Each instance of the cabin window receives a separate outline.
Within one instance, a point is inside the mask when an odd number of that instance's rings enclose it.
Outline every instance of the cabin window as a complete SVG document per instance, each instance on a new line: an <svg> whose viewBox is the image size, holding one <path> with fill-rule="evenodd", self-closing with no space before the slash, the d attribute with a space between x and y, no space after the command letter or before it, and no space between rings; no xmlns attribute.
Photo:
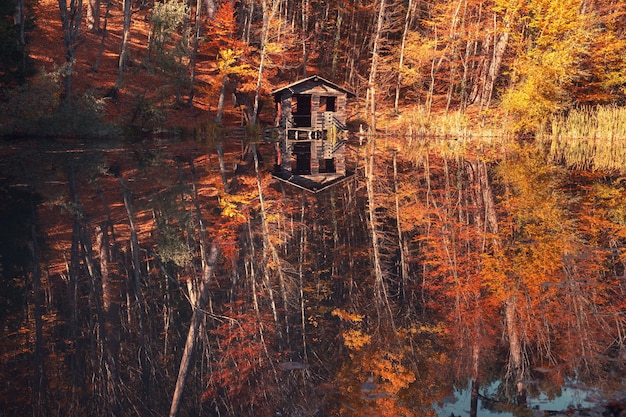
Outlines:
<svg viewBox="0 0 626 417"><path fill-rule="evenodd" d="M292 96L292 112L293 122L295 127L311 127L311 99L312 97L309 93L308 95L302 94L297 94Z"/></svg>
<svg viewBox="0 0 626 417"><path fill-rule="evenodd" d="M336 110L336 97L334 96L321 96L320 99L320 111L325 112L335 112Z"/></svg>
<svg viewBox="0 0 626 417"><path fill-rule="evenodd" d="M326 159L320 159L319 162L319 172L322 173L336 173L335 161L334 158L330 158Z"/></svg>

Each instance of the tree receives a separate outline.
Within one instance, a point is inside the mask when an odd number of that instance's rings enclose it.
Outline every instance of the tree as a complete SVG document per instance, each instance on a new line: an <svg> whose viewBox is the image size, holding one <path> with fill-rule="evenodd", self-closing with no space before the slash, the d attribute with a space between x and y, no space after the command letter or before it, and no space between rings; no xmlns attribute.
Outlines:
<svg viewBox="0 0 626 417"><path fill-rule="evenodd" d="M579 65L584 56L588 56L592 33L591 26L594 16L581 10L581 0L571 0L555 3L544 0L529 0L518 13L516 30L513 34L517 56L512 64L511 86L502 97L502 108L509 116L512 130L519 132L531 131L539 127L548 116L571 105L573 88L583 78L584 70Z"/></svg>
<svg viewBox="0 0 626 417"><path fill-rule="evenodd" d="M83 4L82 0L69 0L69 5L67 0L58 0L62 26L64 47L65 51L65 64L63 78L63 83L64 87L63 92L65 105L69 108L71 101L72 78L75 61L76 48L77 48L80 35L80 29L82 21L82 14Z"/></svg>
<svg viewBox="0 0 626 417"><path fill-rule="evenodd" d="M33 19L29 15L29 7L30 3L25 0L10 0L3 2L0 6L0 45L0 82L4 84L9 84L15 82L22 83L30 76L34 74L34 64L28 53L27 35L33 27Z"/></svg>

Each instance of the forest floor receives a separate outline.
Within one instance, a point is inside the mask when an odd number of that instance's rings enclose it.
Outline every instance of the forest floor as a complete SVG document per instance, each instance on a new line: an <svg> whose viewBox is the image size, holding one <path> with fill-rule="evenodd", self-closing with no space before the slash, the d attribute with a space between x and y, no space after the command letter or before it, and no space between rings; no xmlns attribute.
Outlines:
<svg viewBox="0 0 626 417"><path fill-rule="evenodd" d="M85 28L86 6L83 15L83 22L80 42L76 49L76 57L72 86L73 94L80 95L90 91L94 97L104 97L115 86L118 75L118 60L121 43L123 20L121 2L112 0L106 23L106 31L90 32ZM107 117L110 122L118 122L129 119L136 110L140 100L159 100L163 103L163 95L175 88L166 78L149 69L146 64L148 39L150 34L150 20L149 11L140 9L133 13L129 39L130 55L130 63L124 74L124 81L115 98L108 99L106 105ZM196 70L195 94L192 103L188 104L189 91L184 91L179 103L175 102L173 93L164 104L166 120L161 123L165 126L192 129L206 122L217 105L217 99L209 90L215 79L217 72L214 62L200 46ZM29 50L37 68L50 72L62 66L65 60L62 29L58 2L54 0L41 0L35 4L33 13L36 18L36 27L30 35ZM240 124L241 112L232 106L226 106L224 118L225 124ZM101 26L105 25L104 9L102 9ZM97 71L93 70L100 54L100 59Z"/></svg>

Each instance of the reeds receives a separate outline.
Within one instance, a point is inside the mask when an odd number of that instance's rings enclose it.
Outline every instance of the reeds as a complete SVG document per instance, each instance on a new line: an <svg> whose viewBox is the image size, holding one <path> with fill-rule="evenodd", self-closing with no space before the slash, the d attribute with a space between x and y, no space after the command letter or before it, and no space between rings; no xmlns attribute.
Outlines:
<svg viewBox="0 0 626 417"><path fill-rule="evenodd" d="M464 112L460 111L449 112L438 114L430 114L421 106L415 108L400 130L403 134L406 148L415 155L419 155L425 152L436 151L439 155L450 158L466 157L468 153L474 153L478 150L482 151L486 148L501 146L511 136L502 128L496 129L484 126L479 120L474 119Z"/></svg>
<svg viewBox="0 0 626 417"><path fill-rule="evenodd" d="M545 131L538 135L537 139L543 144L549 147L549 154L551 158L575 169L590 169L608 171L626 172L626 108L614 106L599 106L595 107L583 107L571 110L566 114L553 117Z"/></svg>

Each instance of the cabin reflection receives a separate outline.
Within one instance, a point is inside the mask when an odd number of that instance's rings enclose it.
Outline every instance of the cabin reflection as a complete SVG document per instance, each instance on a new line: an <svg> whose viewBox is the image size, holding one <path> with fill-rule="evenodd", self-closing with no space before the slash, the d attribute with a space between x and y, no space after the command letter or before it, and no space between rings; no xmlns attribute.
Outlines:
<svg viewBox="0 0 626 417"><path fill-rule="evenodd" d="M272 92L277 113L275 125L270 136L276 143L277 161L274 173L275 177L311 191L318 191L344 179L349 175L346 168L346 124L348 99L355 96L352 92L319 76L315 75L282 87Z"/></svg>

